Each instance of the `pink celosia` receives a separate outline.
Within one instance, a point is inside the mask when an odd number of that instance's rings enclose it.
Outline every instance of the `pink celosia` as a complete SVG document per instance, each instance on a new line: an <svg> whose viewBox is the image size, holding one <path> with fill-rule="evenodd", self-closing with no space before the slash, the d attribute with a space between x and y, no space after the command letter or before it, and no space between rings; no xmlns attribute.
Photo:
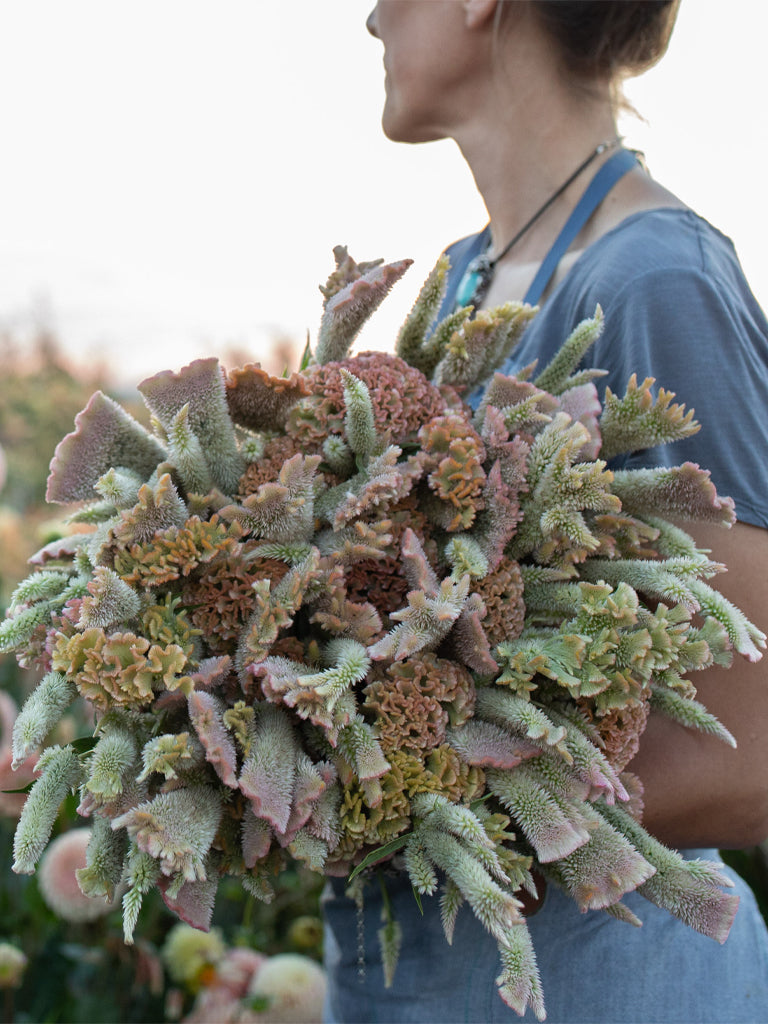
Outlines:
<svg viewBox="0 0 768 1024"><path fill-rule="evenodd" d="M84 895L77 881L76 872L86 867L86 850L91 837L91 828L76 828L61 834L50 844L40 863L38 874L38 881L41 894L48 907L63 920L75 923L94 920L111 912L117 904L116 900L107 900Z"/></svg>

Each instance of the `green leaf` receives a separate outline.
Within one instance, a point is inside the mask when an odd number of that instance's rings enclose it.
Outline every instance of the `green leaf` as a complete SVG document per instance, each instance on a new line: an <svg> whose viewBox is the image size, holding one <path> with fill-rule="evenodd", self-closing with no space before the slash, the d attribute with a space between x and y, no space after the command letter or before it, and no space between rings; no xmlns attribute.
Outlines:
<svg viewBox="0 0 768 1024"><path fill-rule="evenodd" d="M79 756L89 753L95 747L98 742L98 738L92 736L90 737L82 737L74 740L69 744Z"/></svg>
<svg viewBox="0 0 768 1024"><path fill-rule="evenodd" d="M412 833L406 833L375 849L369 852L350 874L347 881L350 882L368 867L378 862L395 853L404 847Z"/></svg>
<svg viewBox="0 0 768 1024"><path fill-rule="evenodd" d="M424 914L422 902L421 895L415 887L412 887L412 891L415 899L417 903L421 916L425 915Z"/></svg>

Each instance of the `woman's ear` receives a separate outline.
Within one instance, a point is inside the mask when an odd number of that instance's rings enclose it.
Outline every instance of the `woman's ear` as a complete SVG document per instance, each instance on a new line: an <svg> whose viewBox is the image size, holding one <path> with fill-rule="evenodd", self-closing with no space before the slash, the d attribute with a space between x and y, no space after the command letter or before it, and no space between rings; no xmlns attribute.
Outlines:
<svg viewBox="0 0 768 1024"><path fill-rule="evenodd" d="M493 21L498 4L501 0L462 0L464 10L466 27L472 29L481 28Z"/></svg>

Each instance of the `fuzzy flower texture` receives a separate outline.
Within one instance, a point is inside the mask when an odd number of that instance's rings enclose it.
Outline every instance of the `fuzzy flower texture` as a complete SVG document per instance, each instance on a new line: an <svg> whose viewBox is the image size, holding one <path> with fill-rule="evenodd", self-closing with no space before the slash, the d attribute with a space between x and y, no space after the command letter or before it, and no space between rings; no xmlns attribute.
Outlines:
<svg viewBox="0 0 768 1024"><path fill-rule="evenodd" d="M273 879L290 856L328 875L348 876L357 899L382 861L407 872L417 893L439 898L447 938L463 902L499 942L501 998L522 1015L528 1005L543 1020L543 997L519 895L533 888L533 868L587 909L639 923L620 898L633 889L713 938L724 941L736 908L716 864L683 861L642 829L640 784L626 771L651 708L734 742L699 702L688 674L739 654L756 661L766 638L706 582L720 570L673 521L733 522L733 503L717 495L706 470L689 463L670 469L609 471L605 458L688 436L698 426L668 392L632 378L623 397L609 391L601 408L594 381L601 371L578 369L602 325L602 312L575 327L550 365L512 377L496 373L536 311L516 302L488 311L461 310L435 325L448 266L440 259L398 335L397 354L348 355L353 339L410 262L358 264L338 247L316 342L298 373L276 379L254 364L226 373L213 358L152 377L139 386L152 420L148 431L109 398L97 392L55 452L46 496L54 503L78 503L72 532L32 556L33 573L17 589L0 632L0 646L43 677L17 718L12 745L17 766L43 747L15 838L15 871L31 873L47 845L60 802L75 789L92 832L79 883L85 895L110 900L122 889L125 935L130 942L145 894L155 886L182 920L207 930L221 876L237 875L248 892L269 901ZM66 746L45 745L50 731L74 700L85 701L96 715L95 736ZM400 926L386 919L379 935L387 977L394 977ZM477 410L464 401L480 382L486 386Z"/></svg>

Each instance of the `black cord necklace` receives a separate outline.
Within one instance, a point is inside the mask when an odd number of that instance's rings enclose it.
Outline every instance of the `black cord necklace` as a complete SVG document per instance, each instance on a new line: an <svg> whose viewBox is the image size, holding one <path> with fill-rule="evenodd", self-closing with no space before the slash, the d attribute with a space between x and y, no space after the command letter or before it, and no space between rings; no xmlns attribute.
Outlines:
<svg viewBox="0 0 768 1024"><path fill-rule="evenodd" d="M576 179L602 154L620 145L623 139L617 138L599 144L592 152L568 177L524 225L495 257L491 258L487 251L474 258L468 265L466 273L466 286L461 289L463 295L461 305L473 304L476 308L483 300L491 284L497 265Z"/></svg>

